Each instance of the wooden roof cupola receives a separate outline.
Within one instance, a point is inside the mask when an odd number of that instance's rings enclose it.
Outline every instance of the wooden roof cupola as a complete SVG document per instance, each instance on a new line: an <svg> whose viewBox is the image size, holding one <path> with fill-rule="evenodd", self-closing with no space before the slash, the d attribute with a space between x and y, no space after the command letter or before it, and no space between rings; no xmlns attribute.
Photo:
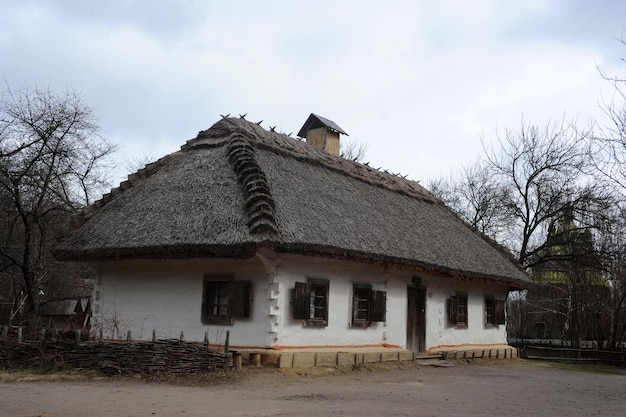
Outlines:
<svg viewBox="0 0 626 417"><path fill-rule="evenodd" d="M316 148L327 152L338 157L340 153L340 134L348 135L345 131L338 126L335 122L315 114L311 113L297 135L302 138L306 138L306 142Z"/></svg>

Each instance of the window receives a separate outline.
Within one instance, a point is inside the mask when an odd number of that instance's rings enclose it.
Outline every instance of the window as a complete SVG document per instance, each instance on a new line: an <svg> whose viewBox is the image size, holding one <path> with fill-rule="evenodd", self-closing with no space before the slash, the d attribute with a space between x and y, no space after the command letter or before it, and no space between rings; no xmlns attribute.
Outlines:
<svg viewBox="0 0 626 417"><path fill-rule="evenodd" d="M505 300L496 300L491 296L485 296L485 326L497 326L505 323Z"/></svg>
<svg viewBox="0 0 626 417"><path fill-rule="evenodd" d="M205 324L233 324L233 318L238 318L249 317L250 303L251 285L250 281L236 281L227 276L205 276L203 286L202 315L202 322Z"/></svg>
<svg viewBox="0 0 626 417"><path fill-rule="evenodd" d="M326 326L328 323L328 306L329 284L328 280L314 279L308 279L306 283L296 282L294 304L294 318L306 320L308 325Z"/></svg>
<svg viewBox="0 0 626 417"><path fill-rule="evenodd" d="M367 327L373 322L385 321L386 309L386 293L382 291L373 291L370 284L353 284L352 320L352 325Z"/></svg>
<svg viewBox="0 0 626 417"><path fill-rule="evenodd" d="M488 326L495 326L495 300L491 297L487 296L486 298L485 296L485 325Z"/></svg>
<svg viewBox="0 0 626 417"><path fill-rule="evenodd" d="M448 303L448 316L450 325L458 327L468 327L468 298L466 293L455 293L457 294L449 298Z"/></svg>

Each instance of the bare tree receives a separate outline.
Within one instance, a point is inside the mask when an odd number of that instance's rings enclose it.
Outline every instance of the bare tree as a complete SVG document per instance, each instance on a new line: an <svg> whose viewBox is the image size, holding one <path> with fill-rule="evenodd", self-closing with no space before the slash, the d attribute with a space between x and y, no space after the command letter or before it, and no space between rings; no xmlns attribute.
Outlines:
<svg viewBox="0 0 626 417"><path fill-rule="evenodd" d="M603 187L591 182L591 176L587 175L588 157L584 140L590 135L589 131L578 131L571 122L550 123L542 128L522 122L518 133L508 129L497 138L497 146L484 147L484 157L472 166L463 168L458 176L452 179L438 179L429 184L430 191L445 202L470 224L516 253L519 264L530 267L544 260L537 255L545 251L546 237L550 223L563 214L566 209L577 211L578 218L589 221L609 203Z"/></svg>
<svg viewBox="0 0 626 417"><path fill-rule="evenodd" d="M523 122L518 133L506 130L503 136L498 137L499 148L486 149L487 166L497 182L506 189L505 210L517 237L515 250L520 264L529 267L541 259L534 256L541 250L549 223L560 216L567 210L574 210L584 219L588 218L590 210L599 204L604 205L603 188L591 183L590 177L586 175L588 162L584 139L589 137L590 131L578 131L573 124L563 121L559 123L548 123L543 129Z"/></svg>
<svg viewBox="0 0 626 417"><path fill-rule="evenodd" d="M76 92L67 92L58 96L50 90L27 86L15 91L8 88L0 97L0 192L5 202L2 207L2 224L6 226L0 244L0 259L3 271L16 270L21 279L20 290L24 295L30 310L37 312L39 292L51 258L49 251L51 245L62 231L62 225L66 224L69 214L90 203L105 185L107 159L115 150L115 146L100 137L93 112Z"/></svg>
<svg viewBox="0 0 626 417"><path fill-rule="evenodd" d="M592 138L590 149L590 155L595 164L596 169L608 179L626 196L626 78L608 74L599 68L600 75L613 87L613 93L610 99L601 101L600 106L610 121L609 125L600 128L600 134ZM626 47L626 42L623 38L619 41ZM626 59L622 58L622 62L626 63Z"/></svg>
<svg viewBox="0 0 626 417"><path fill-rule="evenodd" d="M433 194L444 202L472 226L491 238L497 241L505 238L503 234L507 231L508 217L505 208L507 190L497 180L493 175L488 166L478 160L477 164L462 168L459 175L455 178L444 179L440 178L430 182L428 187Z"/></svg>
<svg viewBox="0 0 626 417"><path fill-rule="evenodd" d="M626 214L626 208L621 204L616 204L608 210L608 213L597 227L596 242L602 257L603 272L610 289L610 297L607 301L610 310L608 338L607 342L608 348L619 349L626 340Z"/></svg>
<svg viewBox="0 0 626 417"><path fill-rule="evenodd" d="M355 140L348 140L344 138L341 143L340 148L340 153L343 158L356 162L361 162L365 157L368 148L368 144L363 142L358 142Z"/></svg>
<svg viewBox="0 0 626 417"><path fill-rule="evenodd" d="M612 88L612 94L608 99L603 97L600 106L608 118L609 123L605 126L598 126L598 134L594 135L589 142L589 156L596 172L608 182L615 195L616 202L607 212L607 214L597 227L597 239L600 251L603 257L604 274L611 288L611 298L610 302L611 310L609 339L608 346L617 350L626 340L626 203L626 76L612 75L598 67L602 79L607 81ZM622 37L618 41L626 47L626 40ZM622 58L622 63L626 65L626 59Z"/></svg>
<svg viewBox="0 0 626 417"><path fill-rule="evenodd" d="M438 180L431 185L431 191L458 212L468 222L515 253L518 260L537 280L526 296L515 299L515 306L519 312L517 328L510 327L512 334L521 335L528 334L529 329L523 327L545 324L542 334L570 340L575 346L582 336L592 335L598 341L605 335L606 326L599 326L606 321L608 286L602 274L601 255L594 239L603 224L609 224L610 210L617 203L603 183L594 180L585 142L590 136L590 130L580 131L571 123L562 122L550 123L543 128L523 123L518 131L506 130L498 138L495 146L485 148L484 159L471 167L463 169L457 180Z"/></svg>

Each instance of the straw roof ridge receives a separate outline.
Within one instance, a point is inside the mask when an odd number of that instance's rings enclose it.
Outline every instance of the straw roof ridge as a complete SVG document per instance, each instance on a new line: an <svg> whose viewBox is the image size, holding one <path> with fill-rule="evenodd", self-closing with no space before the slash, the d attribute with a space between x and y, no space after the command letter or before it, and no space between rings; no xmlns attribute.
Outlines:
<svg viewBox="0 0 626 417"><path fill-rule="evenodd" d="M409 180L403 177L375 169L365 164L349 160L317 149L304 142L273 130L267 131L258 124L250 122L241 118L224 118L205 131L199 132L198 137L189 141L183 146L183 150L196 146L216 146L230 139L233 134L241 134L252 140L252 144L259 148L269 150L275 153L320 166L366 183L435 204L443 204L416 181Z"/></svg>

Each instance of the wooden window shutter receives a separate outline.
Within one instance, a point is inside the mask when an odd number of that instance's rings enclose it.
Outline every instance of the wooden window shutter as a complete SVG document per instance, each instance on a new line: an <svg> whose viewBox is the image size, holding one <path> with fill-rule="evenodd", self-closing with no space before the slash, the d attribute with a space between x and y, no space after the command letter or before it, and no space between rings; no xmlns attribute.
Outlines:
<svg viewBox="0 0 626 417"><path fill-rule="evenodd" d="M505 324L505 304L506 304L505 300L496 300L495 303L495 325Z"/></svg>
<svg viewBox="0 0 626 417"><path fill-rule="evenodd" d="M458 323L458 297L456 296L451 296L448 300L448 316L450 324L455 325L459 324Z"/></svg>
<svg viewBox="0 0 626 417"><path fill-rule="evenodd" d="M294 304L293 319L310 319L310 288L307 283L295 282L294 300Z"/></svg>
<svg viewBox="0 0 626 417"><path fill-rule="evenodd" d="M207 298L207 283L206 278L203 282L202 298L201 313L201 319L204 324L205 320L208 316L208 310L206 296Z"/></svg>
<svg viewBox="0 0 626 417"><path fill-rule="evenodd" d="M234 317L241 318L249 317L250 309L251 281L230 281L228 285L228 316L232 318Z"/></svg>
<svg viewBox="0 0 626 417"><path fill-rule="evenodd" d="M382 322L386 321L386 292L382 291L371 291L370 302L370 321L377 322Z"/></svg>

